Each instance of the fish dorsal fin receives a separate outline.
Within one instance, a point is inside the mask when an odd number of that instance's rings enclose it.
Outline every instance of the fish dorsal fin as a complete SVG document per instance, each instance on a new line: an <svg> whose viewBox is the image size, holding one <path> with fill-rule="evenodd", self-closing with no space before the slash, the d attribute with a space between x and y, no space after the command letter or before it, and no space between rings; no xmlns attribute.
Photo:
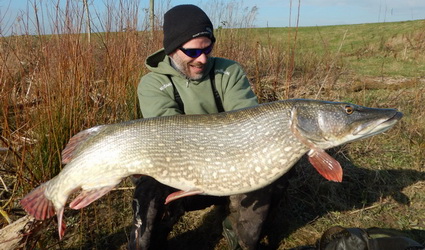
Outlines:
<svg viewBox="0 0 425 250"><path fill-rule="evenodd" d="M82 131L73 136L69 141L65 148L62 152L62 163L65 164L69 163L74 157L78 151L78 148L83 144L90 138L98 134L107 125L100 125Z"/></svg>
<svg viewBox="0 0 425 250"><path fill-rule="evenodd" d="M328 180L338 182L342 182L343 171L341 167L339 162L323 150L324 149L319 148L312 142L300 134L297 128L296 110L294 109L292 112L291 126L291 130L295 137L302 143L310 149L308 154L310 162L321 175Z"/></svg>
<svg viewBox="0 0 425 250"><path fill-rule="evenodd" d="M321 149L316 149L314 150L310 150L308 154L310 163L311 163L320 174L328 180L337 182L341 182L342 181L343 171L340 165L340 163L323 150Z"/></svg>

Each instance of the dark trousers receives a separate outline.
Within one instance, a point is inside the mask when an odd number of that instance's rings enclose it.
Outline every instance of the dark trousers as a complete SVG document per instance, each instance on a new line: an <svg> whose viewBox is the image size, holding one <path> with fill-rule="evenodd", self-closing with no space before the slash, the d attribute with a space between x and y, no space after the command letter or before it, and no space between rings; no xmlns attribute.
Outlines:
<svg viewBox="0 0 425 250"><path fill-rule="evenodd" d="M136 188L134 193L133 206L134 215L130 238L128 245L128 249L166 249L166 238L172 227L183 214L187 211L203 209L212 205L229 205L229 217L232 227L238 238L239 245L244 249L255 249L261 233L261 229L266 218L270 205L272 186L267 187L250 193L223 197L205 196L201 195L186 197L174 201L167 205L164 205L165 198L171 193L177 190L162 184L150 177L142 176L136 182Z"/></svg>

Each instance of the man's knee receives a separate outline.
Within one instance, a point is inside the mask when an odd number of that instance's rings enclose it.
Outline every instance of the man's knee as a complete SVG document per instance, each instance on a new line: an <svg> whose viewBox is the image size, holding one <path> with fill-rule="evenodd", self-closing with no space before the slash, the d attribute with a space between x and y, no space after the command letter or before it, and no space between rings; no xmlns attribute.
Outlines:
<svg viewBox="0 0 425 250"><path fill-rule="evenodd" d="M244 249L255 249L261 234L261 230L269 211L271 196L271 188L267 187L250 193L231 196L230 199L230 207L229 205L230 213L229 218L231 222L233 229L236 233L240 246Z"/></svg>

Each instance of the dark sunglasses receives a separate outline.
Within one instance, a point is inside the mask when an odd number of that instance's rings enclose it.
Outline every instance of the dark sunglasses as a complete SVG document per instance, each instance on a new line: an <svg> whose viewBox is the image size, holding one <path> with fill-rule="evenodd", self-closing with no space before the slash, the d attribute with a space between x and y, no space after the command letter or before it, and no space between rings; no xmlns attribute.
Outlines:
<svg viewBox="0 0 425 250"><path fill-rule="evenodd" d="M179 48L184 54L192 58L196 58L200 56L200 55L204 53L206 55L210 54L213 48L213 47L212 43L211 45L205 48L201 49L191 49Z"/></svg>

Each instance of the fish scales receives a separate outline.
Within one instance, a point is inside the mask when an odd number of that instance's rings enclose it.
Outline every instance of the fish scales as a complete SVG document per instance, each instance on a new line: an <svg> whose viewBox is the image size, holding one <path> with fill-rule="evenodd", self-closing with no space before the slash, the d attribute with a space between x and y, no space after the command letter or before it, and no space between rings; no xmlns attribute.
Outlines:
<svg viewBox="0 0 425 250"><path fill-rule="evenodd" d="M289 127L290 111L288 102L285 106L275 107L273 112L272 106L260 106L258 110L248 109L237 112L231 112L210 116L199 115L195 116L176 116L160 119L154 118L107 127L102 131L111 141L102 136L100 141L86 142L91 148L93 143L99 148L104 148L104 143L110 143L113 148L108 150L108 162L92 163L98 165L113 166L105 171L117 174L111 169L116 168L121 172L124 165L128 171L125 175L141 173L152 176L161 182L179 189L186 189L194 186L203 190L206 194L217 195L228 195L252 190L265 185L264 179L268 184L284 173L277 167L283 162L293 162L309 149L300 143L291 133L289 129L280 129L284 126ZM122 148L126 149L124 160L118 154ZM121 164L116 167L113 161L118 158ZM287 149L291 144L291 150L282 150L285 145ZM288 112L281 112L283 107ZM99 153L99 149L93 150Z"/></svg>
<svg viewBox="0 0 425 250"><path fill-rule="evenodd" d="M149 175L166 185L182 190L167 197L167 202L187 195L202 194L221 196L250 192L268 185L285 173L307 152L312 165L328 180L342 181L342 170L338 162L323 150L345 143L381 133L392 127L403 115L394 109L374 109L347 103L340 103L310 100L287 100L269 103L250 108L210 115L181 115L143 119L108 125L101 125L82 131L73 137L63 152L63 162L67 165L57 176L43 184L20 201L26 211L39 219L45 219L57 213L60 238L65 230L62 221L63 208L70 194L80 189L83 191L69 204L71 208L78 209L88 205L108 192L124 178L136 174Z"/></svg>
<svg viewBox="0 0 425 250"><path fill-rule="evenodd" d="M237 112L231 112L209 116L202 115L165 117L145 119L100 127L101 131L94 137L88 140L78 151L85 153L78 156L64 170L64 177L56 182L62 186L64 182L70 186L77 185L81 182L80 178L70 179L67 174L67 169L71 169L75 172L79 172L78 176L91 177L86 179L83 188L91 188L109 183L115 183L125 176L141 173L152 176L162 183L170 185L178 189L185 189L195 187L202 189L206 194L217 195L228 195L240 192L246 192L268 184L283 174L281 169L275 168L283 162L293 162L309 149L298 142L288 129L281 129L285 126L289 128L290 110L290 102L285 105L274 105L260 106L256 109L247 109ZM88 166L88 162L92 166L101 166L103 174L98 176L99 170ZM282 150L284 145L288 146L293 144L290 151ZM51 185L52 193L59 189L55 185Z"/></svg>

